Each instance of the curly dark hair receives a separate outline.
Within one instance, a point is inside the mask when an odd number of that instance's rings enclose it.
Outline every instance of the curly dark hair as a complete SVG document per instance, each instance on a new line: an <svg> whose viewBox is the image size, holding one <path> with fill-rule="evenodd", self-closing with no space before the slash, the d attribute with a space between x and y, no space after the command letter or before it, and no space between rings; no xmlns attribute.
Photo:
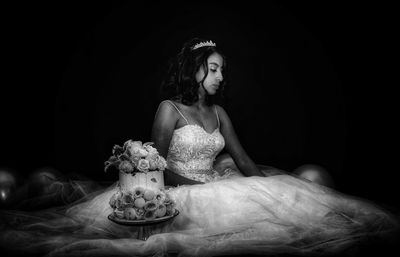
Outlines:
<svg viewBox="0 0 400 257"><path fill-rule="evenodd" d="M205 46L192 50L193 46L201 42L205 42L209 40L198 38L193 38L185 43L182 49L174 59L170 60L169 67L166 78L162 83L161 88L161 99L169 99L179 101L186 105L191 105L198 100L198 90L200 85L196 80L196 74L202 65L206 74L200 82L202 85L209 72L207 60L211 54L216 53L222 56L224 61L223 65L224 69L222 70L224 78L226 67L226 57L214 46ZM223 98L223 92L226 84L225 79L220 84L220 86L215 95L206 95L205 103L210 106L216 103L222 104Z"/></svg>

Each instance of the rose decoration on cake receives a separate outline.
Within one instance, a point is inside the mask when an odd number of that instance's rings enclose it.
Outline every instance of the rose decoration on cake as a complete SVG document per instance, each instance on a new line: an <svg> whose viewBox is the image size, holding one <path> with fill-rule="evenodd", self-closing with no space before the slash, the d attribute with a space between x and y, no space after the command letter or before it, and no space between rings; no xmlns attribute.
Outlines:
<svg viewBox="0 0 400 257"><path fill-rule="evenodd" d="M156 191L148 189L144 190L139 187L129 192L125 192L117 191L110 199L110 205L113 209L113 212L115 216L121 219L132 220L152 220L166 216L172 216L175 212L175 203L168 195L164 190L158 190Z"/></svg>
<svg viewBox="0 0 400 257"><path fill-rule="evenodd" d="M151 171L164 171L167 165L166 161L163 157L159 155L157 149L152 146L153 142L148 142L144 144L140 141L127 140L122 147L118 145L114 145L112 152L113 155L105 162L105 171L107 171L110 167L114 167L123 172L132 174L137 172L141 172L145 173Z"/></svg>

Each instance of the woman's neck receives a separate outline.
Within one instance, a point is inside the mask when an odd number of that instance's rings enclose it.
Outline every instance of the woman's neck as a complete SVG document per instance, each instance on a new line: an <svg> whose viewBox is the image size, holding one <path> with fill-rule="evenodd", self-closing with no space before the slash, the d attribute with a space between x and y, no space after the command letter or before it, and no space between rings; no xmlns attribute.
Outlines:
<svg viewBox="0 0 400 257"><path fill-rule="evenodd" d="M193 105L200 109L204 109L202 108L206 107L206 103L205 101L206 97L206 93L204 89L200 87L199 90L198 95L198 99L197 101L193 103Z"/></svg>

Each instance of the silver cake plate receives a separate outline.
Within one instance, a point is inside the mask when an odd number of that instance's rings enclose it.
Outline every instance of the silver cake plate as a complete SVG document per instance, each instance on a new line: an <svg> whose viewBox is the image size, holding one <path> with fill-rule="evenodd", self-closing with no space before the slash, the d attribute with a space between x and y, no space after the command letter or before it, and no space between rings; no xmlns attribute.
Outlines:
<svg viewBox="0 0 400 257"><path fill-rule="evenodd" d="M173 215L157 218L150 220L132 220L122 219L115 216L114 213L111 213L107 218L114 222L121 225L138 226L151 225L156 224L167 221L173 218L179 214L179 210L175 210L175 212Z"/></svg>

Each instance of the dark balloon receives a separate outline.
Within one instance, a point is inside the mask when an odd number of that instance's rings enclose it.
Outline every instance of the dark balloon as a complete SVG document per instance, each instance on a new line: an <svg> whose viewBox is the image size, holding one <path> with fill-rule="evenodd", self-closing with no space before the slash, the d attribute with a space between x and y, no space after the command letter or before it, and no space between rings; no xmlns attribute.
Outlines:
<svg viewBox="0 0 400 257"><path fill-rule="evenodd" d="M301 166L294 170L294 173L301 177L316 183L329 187L334 188L334 182L332 177L326 169L318 165L312 164L306 164Z"/></svg>
<svg viewBox="0 0 400 257"><path fill-rule="evenodd" d="M13 174L13 172L6 169L4 169L0 168L0 201L1 205L5 205L5 204L9 203L16 189L17 184L17 180L15 174Z"/></svg>

